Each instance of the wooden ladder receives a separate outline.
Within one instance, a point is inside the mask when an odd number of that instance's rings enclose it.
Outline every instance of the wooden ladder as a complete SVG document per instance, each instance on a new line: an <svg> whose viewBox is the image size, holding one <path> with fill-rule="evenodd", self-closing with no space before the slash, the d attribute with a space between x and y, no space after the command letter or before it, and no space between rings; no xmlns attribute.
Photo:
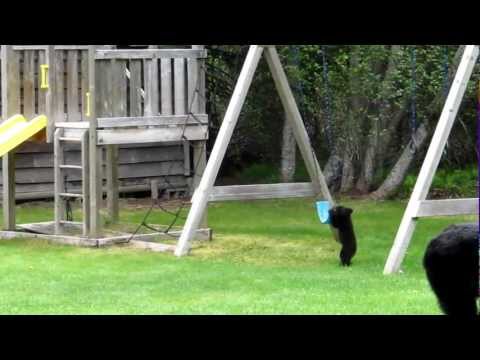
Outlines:
<svg viewBox="0 0 480 360"><path fill-rule="evenodd" d="M90 227L90 212L89 167L89 158L88 145L89 139L88 134L88 130L84 130L75 136L64 136L64 129L59 128L55 131L54 138L54 177L55 209L55 234L62 234L67 225L73 225L73 223L68 222L65 217L66 201L73 199L81 199L83 209L83 219L82 226L83 236L88 236ZM65 185L64 176L64 171L80 171L82 180L81 193L67 192ZM65 164L65 150L64 145L67 143L75 143L80 144L81 150L81 165Z"/></svg>

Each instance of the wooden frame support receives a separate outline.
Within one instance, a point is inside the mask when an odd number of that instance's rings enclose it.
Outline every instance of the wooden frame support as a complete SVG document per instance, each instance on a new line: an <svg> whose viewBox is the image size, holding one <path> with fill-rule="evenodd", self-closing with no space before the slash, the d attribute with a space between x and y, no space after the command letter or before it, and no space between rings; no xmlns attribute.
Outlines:
<svg viewBox="0 0 480 360"><path fill-rule="evenodd" d="M310 142L302 119L277 52L274 46L251 45L237 83L216 141L202 178L192 200L192 206L175 252L175 256L184 256L189 252L191 240L199 226L213 190L214 184L236 125L262 55L264 53L283 106L291 121L297 143L300 149L310 175L316 197L326 199L333 205L333 201Z"/></svg>
<svg viewBox="0 0 480 360"><path fill-rule="evenodd" d="M12 83L15 88L20 80L19 65L15 60L14 51L12 45L2 45L1 48L2 96L2 113L3 121L19 112L20 106L19 99L14 92L7 91ZM3 211L3 228L6 230L15 230L16 226L15 205L16 207L15 190L15 151L11 151L2 158L3 195L2 201Z"/></svg>
<svg viewBox="0 0 480 360"><path fill-rule="evenodd" d="M456 118L469 81L479 54L479 48L475 45L467 45L463 56L435 132L410 200L406 209L384 269L384 274L389 275L399 271L405 256L416 226L417 219L421 217L441 215L442 211L441 207L448 205L447 215L465 214L466 210L475 210L478 214L478 205L473 207L471 201L466 200L455 203L450 200L446 203L426 201L431 185ZM452 204L459 207L457 211L452 208Z"/></svg>

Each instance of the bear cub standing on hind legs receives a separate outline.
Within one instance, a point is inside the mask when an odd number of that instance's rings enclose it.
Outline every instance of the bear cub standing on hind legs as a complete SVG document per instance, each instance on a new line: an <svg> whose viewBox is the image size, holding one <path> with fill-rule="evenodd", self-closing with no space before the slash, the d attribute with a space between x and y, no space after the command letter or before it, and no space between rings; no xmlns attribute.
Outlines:
<svg viewBox="0 0 480 360"><path fill-rule="evenodd" d="M351 266L351 261L355 255L357 251L357 243L352 221L351 216L354 210L347 208L342 207L338 206L340 207L335 207L330 210L331 225L338 230L339 234L339 240L342 246L342 249L340 253L340 258L342 266Z"/></svg>

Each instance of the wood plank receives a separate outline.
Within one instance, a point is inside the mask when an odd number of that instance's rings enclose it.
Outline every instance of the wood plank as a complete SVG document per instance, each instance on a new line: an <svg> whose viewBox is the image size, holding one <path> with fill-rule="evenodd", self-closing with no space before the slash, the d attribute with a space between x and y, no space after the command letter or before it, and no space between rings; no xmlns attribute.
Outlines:
<svg viewBox="0 0 480 360"><path fill-rule="evenodd" d="M65 202L63 198L61 198L60 194L65 192L65 184L62 172L64 172L60 169L60 165L64 164L64 155L62 146L62 142L60 140L63 134L63 129L57 129L54 135L54 191L55 197L54 211L55 233L56 235L60 235L63 231L61 222L65 220Z"/></svg>
<svg viewBox="0 0 480 360"><path fill-rule="evenodd" d="M35 57L36 55L34 51L25 51L23 61L23 114L27 120L34 118L36 114L35 73Z"/></svg>
<svg viewBox="0 0 480 360"><path fill-rule="evenodd" d="M141 94L142 84L141 69L142 63L138 60L131 60L129 64L130 78L130 91L129 95L130 99L130 117L142 116L142 98Z"/></svg>
<svg viewBox="0 0 480 360"><path fill-rule="evenodd" d="M88 51L81 51L81 77L80 81L81 89L80 99L81 105L81 121L88 121L88 118L86 117L87 105L87 100L86 95L89 90L89 68L88 55L89 55Z"/></svg>
<svg viewBox="0 0 480 360"><path fill-rule="evenodd" d="M152 58L165 59L178 58L182 59L191 58L207 58L207 50L179 49L143 49L139 50L133 49L119 50L101 49L96 52L96 57L98 60L115 59L131 60L132 59L154 59Z"/></svg>
<svg viewBox="0 0 480 360"><path fill-rule="evenodd" d="M42 91L41 86L41 75L40 66L47 63L46 49L42 51L39 51L37 69L36 68L37 73L36 80L37 80L36 87L38 90L38 113L41 114L46 114L46 91Z"/></svg>
<svg viewBox="0 0 480 360"><path fill-rule="evenodd" d="M184 131L181 127L154 129L127 129L105 130L98 130L98 145L109 145L132 144L139 142L143 143L168 142L178 141L183 135L188 141L205 140L208 136L208 126L187 126Z"/></svg>
<svg viewBox="0 0 480 360"><path fill-rule="evenodd" d="M84 196L82 200L82 213L83 223L82 228L84 237L89 235L90 229L90 223L91 219L90 210L90 181L89 146L89 137L88 132L85 132L82 137L81 148L81 155L82 177L82 193Z"/></svg>
<svg viewBox="0 0 480 360"><path fill-rule="evenodd" d="M200 113L200 82L201 80L199 76L199 65L197 59L188 59L187 62L188 91L187 107L191 112L195 114Z"/></svg>
<svg viewBox="0 0 480 360"><path fill-rule="evenodd" d="M135 127L155 126L159 127L164 126L178 126L182 127L185 125L208 125L208 115L195 115L195 117L186 115L175 115L165 116L130 117L98 118L98 127L102 129L114 128ZM65 124L66 128L70 124ZM182 139L177 139L178 141Z"/></svg>
<svg viewBox="0 0 480 360"><path fill-rule="evenodd" d="M185 59L174 59L174 113L177 115L183 115L188 113L187 106L187 97L186 82L185 63Z"/></svg>
<svg viewBox="0 0 480 360"><path fill-rule="evenodd" d="M55 129L55 123L57 119L55 117L56 113L55 102L55 96L57 84L56 83L56 75L54 69L55 60L54 55L54 47L55 46L51 45L47 47L45 54L46 64L48 67L48 89L42 89L43 92L45 92L45 114L48 120L46 132L47 143L52 143L54 139L53 140Z"/></svg>
<svg viewBox="0 0 480 360"><path fill-rule="evenodd" d="M101 154L97 146L97 132L96 130L98 125L97 121L96 98L96 60L95 62L96 47L92 44L89 48L88 62L89 68L89 92L92 100L90 106L90 112L87 116L90 125L89 136L89 153L90 175L90 225L89 238L98 238L102 231L102 227L100 215L100 209L102 205L102 177Z"/></svg>
<svg viewBox="0 0 480 360"><path fill-rule="evenodd" d="M151 60L144 60L144 68L145 100L145 116L155 116L159 115L159 94L160 90L159 79L159 60L155 58Z"/></svg>
<svg viewBox="0 0 480 360"><path fill-rule="evenodd" d="M54 93L55 115L55 122L66 121L66 113L65 109L66 97L65 91L66 85L65 72L64 51L55 51L54 58L54 69L56 76L55 80L56 84Z"/></svg>
<svg viewBox="0 0 480 360"><path fill-rule="evenodd" d="M199 82L198 86L199 90L198 97L198 113L206 113L206 101L207 103L206 96L206 62L205 58L198 58L198 72ZM197 50L204 50L206 46L202 45L192 45L192 49Z"/></svg>
<svg viewBox="0 0 480 360"><path fill-rule="evenodd" d="M78 54L77 50L67 51L67 67L66 71L67 75L67 116L68 120L73 122L81 120L79 92L80 84L79 73Z"/></svg>
<svg viewBox="0 0 480 360"><path fill-rule="evenodd" d="M2 115L3 119L7 119L12 116L20 112L20 77L18 53L13 50L11 46L2 44L1 50L2 94ZM3 222L3 229L8 230L14 230L16 225L15 202L15 185L16 181L15 166L15 157L14 150L2 157L2 181L4 185L2 190Z"/></svg>
<svg viewBox="0 0 480 360"><path fill-rule="evenodd" d="M119 219L119 175L118 158L119 154L118 151L118 147L111 145L106 148L107 159L106 164L107 192L107 209L109 218L112 223L117 223Z"/></svg>
<svg viewBox="0 0 480 360"><path fill-rule="evenodd" d="M315 192L311 183L294 183L290 184L275 184L255 185L233 186L220 186L214 187L212 192L209 197L209 202L230 201L257 200L290 198L307 198L315 196Z"/></svg>
<svg viewBox="0 0 480 360"><path fill-rule="evenodd" d="M471 215L479 215L479 199L472 199L459 199L437 200L431 200L419 201L417 204L418 208L415 212L415 218L433 217L440 216L448 216Z"/></svg>
<svg viewBox="0 0 480 360"><path fill-rule="evenodd" d="M161 59L161 115L173 115L173 82L172 59Z"/></svg>

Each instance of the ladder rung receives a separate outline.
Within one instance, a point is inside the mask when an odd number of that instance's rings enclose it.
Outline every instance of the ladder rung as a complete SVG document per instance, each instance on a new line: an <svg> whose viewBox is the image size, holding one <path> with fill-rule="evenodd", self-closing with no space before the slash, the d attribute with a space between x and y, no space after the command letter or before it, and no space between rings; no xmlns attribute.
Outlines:
<svg viewBox="0 0 480 360"><path fill-rule="evenodd" d="M68 169L83 170L83 167L78 165L59 165L60 169Z"/></svg>
<svg viewBox="0 0 480 360"><path fill-rule="evenodd" d="M71 198L83 198L83 194L66 193L60 193L59 195L60 197Z"/></svg>
<svg viewBox="0 0 480 360"><path fill-rule="evenodd" d="M79 138L74 138L64 137L60 137L59 140L65 142L81 142L81 139Z"/></svg>

